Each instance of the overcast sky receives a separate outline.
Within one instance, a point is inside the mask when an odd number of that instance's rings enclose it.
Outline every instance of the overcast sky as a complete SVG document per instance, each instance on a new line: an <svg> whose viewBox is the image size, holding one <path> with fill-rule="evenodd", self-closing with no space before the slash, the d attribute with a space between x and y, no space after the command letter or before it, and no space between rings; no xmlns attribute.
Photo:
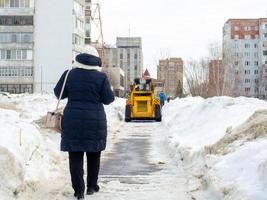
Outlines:
<svg viewBox="0 0 267 200"><path fill-rule="evenodd" d="M103 22L104 38L106 43L111 44L115 44L117 36L129 36L129 26L130 28L130 36L142 37L144 58L144 68L148 68L155 77L156 72L157 58L160 58L160 51L168 54L173 57L180 57L185 61L191 57L198 58L207 55L207 47L210 42L222 42L222 28L227 19L232 18L259 18L266 17L267 9L267 0L100 0Z"/></svg>

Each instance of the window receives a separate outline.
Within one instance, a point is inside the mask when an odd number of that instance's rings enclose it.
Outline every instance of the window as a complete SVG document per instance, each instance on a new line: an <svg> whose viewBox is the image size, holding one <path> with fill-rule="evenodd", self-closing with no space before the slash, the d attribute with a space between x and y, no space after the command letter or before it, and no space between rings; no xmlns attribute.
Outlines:
<svg viewBox="0 0 267 200"><path fill-rule="evenodd" d="M250 26L246 26L244 27L245 31L250 31L251 29L251 27Z"/></svg>
<svg viewBox="0 0 267 200"><path fill-rule="evenodd" d="M263 55L267 55L267 50L264 50L263 53Z"/></svg>
<svg viewBox="0 0 267 200"><path fill-rule="evenodd" d="M121 53L120 55L120 59L123 59L123 54Z"/></svg>
<svg viewBox="0 0 267 200"><path fill-rule="evenodd" d="M17 50L17 59L20 60L22 59L22 51L21 50Z"/></svg>
<svg viewBox="0 0 267 200"><path fill-rule="evenodd" d="M239 62L237 61L235 61L235 65L238 66Z"/></svg>
<svg viewBox="0 0 267 200"><path fill-rule="evenodd" d="M264 38L267 38L267 33L264 33Z"/></svg>
<svg viewBox="0 0 267 200"><path fill-rule="evenodd" d="M245 74L250 74L250 70L245 70Z"/></svg>
<svg viewBox="0 0 267 200"><path fill-rule="evenodd" d="M23 50L22 51L22 60L26 60L27 58L27 51Z"/></svg>
<svg viewBox="0 0 267 200"><path fill-rule="evenodd" d="M15 26L29 25L33 25L33 16L0 16L0 25L7 26L12 26L17 25Z"/></svg>
<svg viewBox="0 0 267 200"><path fill-rule="evenodd" d="M6 50L2 50L0 51L1 55L1 60L7 59L6 58Z"/></svg>
<svg viewBox="0 0 267 200"><path fill-rule="evenodd" d="M134 59L138 59L138 57L137 53L135 53L134 58Z"/></svg>
<svg viewBox="0 0 267 200"><path fill-rule="evenodd" d="M249 57L250 55L250 53L249 52L245 52L245 57Z"/></svg>
<svg viewBox="0 0 267 200"><path fill-rule="evenodd" d="M239 31L239 27L237 26L235 26L234 29L235 31Z"/></svg>
<svg viewBox="0 0 267 200"><path fill-rule="evenodd" d="M245 88L245 92L250 92L250 88Z"/></svg>
<svg viewBox="0 0 267 200"><path fill-rule="evenodd" d="M11 9L13 7L15 7L15 0L10 0L10 5Z"/></svg>
<svg viewBox="0 0 267 200"><path fill-rule="evenodd" d="M255 87L255 91L254 89L255 93L257 93L259 92L259 88L257 87Z"/></svg>
<svg viewBox="0 0 267 200"><path fill-rule="evenodd" d="M259 65L259 62L258 61L254 61L254 65L257 66Z"/></svg>
<svg viewBox="0 0 267 200"><path fill-rule="evenodd" d="M14 50L16 49L9 50L1 49L1 60L32 60L33 58L32 50Z"/></svg>
<svg viewBox="0 0 267 200"><path fill-rule="evenodd" d="M254 73L255 75L258 74L258 70L254 70Z"/></svg>
<svg viewBox="0 0 267 200"><path fill-rule="evenodd" d="M29 6L29 0L20 0L20 7L23 8L28 8Z"/></svg>
<svg viewBox="0 0 267 200"><path fill-rule="evenodd" d="M254 48L258 48L258 44L255 43L254 46Z"/></svg>
<svg viewBox="0 0 267 200"><path fill-rule="evenodd" d="M250 48L250 44L246 43L245 46L245 48Z"/></svg>
<svg viewBox="0 0 267 200"><path fill-rule="evenodd" d="M245 66L249 66L250 65L250 61L245 61Z"/></svg>
<svg viewBox="0 0 267 200"><path fill-rule="evenodd" d="M255 81L254 79L255 83L259 83L259 79L255 79Z"/></svg>
<svg viewBox="0 0 267 200"><path fill-rule="evenodd" d="M0 91L12 93L23 93L27 92L29 93L33 93L33 85L31 84L0 84Z"/></svg>
<svg viewBox="0 0 267 200"><path fill-rule="evenodd" d="M267 24L266 25L265 23L264 28L267 29Z"/></svg>
<svg viewBox="0 0 267 200"><path fill-rule="evenodd" d="M32 43L33 41L33 34L31 33L0 33L0 43Z"/></svg>
<svg viewBox="0 0 267 200"><path fill-rule="evenodd" d="M267 60L266 59L265 64L267 64Z"/></svg>
<svg viewBox="0 0 267 200"><path fill-rule="evenodd" d="M258 58L258 52L254 52L254 57L257 58Z"/></svg>
<svg viewBox="0 0 267 200"><path fill-rule="evenodd" d="M258 31L259 29L259 27L257 26L255 26L255 30Z"/></svg>
<svg viewBox="0 0 267 200"><path fill-rule="evenodd" d="M255 36L255 39L258 39L259 37L259 35L257 33Z"/></svg>
<svg viewBox="0 0 267 200"><path fill-rule="evenodd" d="M235 56L238 57L239 55L239 53L237 52L235 52Z"/></svg>
<svg viewBox="0 0 267 200"><path fill-rule="evenodd" d="M5 0L0 0L0 7L3 8L5 7Z"/></svg>
<svg viewBox="0 0 267 200"><path fill-rule="evenodd" d="M11 59L11 50L6 50L6 58L7 60Z"/></svg>
<svg viewBox="0 0 267 200"><path fill-rule="evenodd" d="M127 59L130 60L130 53L127 54Z"/></svg>
<svg viewBox="0 0 267 200"><path fill-rule="evenodd" d="M16 60L16 50L11 50L11 60Z"/></svg>
<svg viewBox="0 0 267 200"><path fill-rule="evenodd" d="M245 79L245 83L250 83L250 79Z"/></svg>
<svg viewBox="0 0 267 200"><path fill-rule="evenodd" d="M251 39L251 35L245 35L245 39Z"/></svg>

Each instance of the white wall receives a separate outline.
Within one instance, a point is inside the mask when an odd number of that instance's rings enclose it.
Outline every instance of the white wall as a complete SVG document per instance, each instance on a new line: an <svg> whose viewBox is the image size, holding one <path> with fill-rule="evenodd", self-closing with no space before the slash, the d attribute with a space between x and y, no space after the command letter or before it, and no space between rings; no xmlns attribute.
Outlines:
<svg viewBox="0 0 267 200"><path fill-rule="evenodd" d="M52 92L55 85L58 80L63 72L67 69L71 67L72 59L72 34L74 29L72 12L73 8L73 0L36 0L35 5L35 30L34 39L35 43L34 50L34 92L41 92L41 84L43 91L48 92ZM41 82L41 73L42 75L42 85Z"/></svg>

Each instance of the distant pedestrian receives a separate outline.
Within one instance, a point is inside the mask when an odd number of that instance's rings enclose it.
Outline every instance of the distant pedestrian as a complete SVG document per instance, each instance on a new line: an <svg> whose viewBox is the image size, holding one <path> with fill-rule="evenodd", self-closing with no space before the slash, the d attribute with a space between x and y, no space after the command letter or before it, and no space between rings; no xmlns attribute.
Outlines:
<svg viewBox="0 0 267 200"><path fill-rule="evenodd" d="M62 98L68 98L68 102L65 108L62 124L61 150L69 153L69 167L71 176L72 186L74 190L74 195L77 200L84 200L85 185L83 176L84 174L83 166L84 158L84 153L86 153L87 159L87 194L89 195L99 191L99 187L97 183L100 165L101 152L106 148L107 126L106 117L103 104L107 105L114 101L114 95L107 77L104 73L101 72L101 60L95 48L88 48L85 53L82 53L76 56L76 60L73 64L73 68L69 73ZM59 98L61 90L67 71L65 71L61 77L54 90L56 96Z"/></svg>
<svg viewBox="0 0 267 200"><path fill-rule="evenodd" d="M170 97L169 95L167 98L167 102L169 103L171 98Z"/></svg>
<svg viewBox="0 0 267 200"><path fill-rule="evenodd" d="M160 104L162 108L165 102L166 96L164 92L162 90L159 95L160 99Z"/></svg>

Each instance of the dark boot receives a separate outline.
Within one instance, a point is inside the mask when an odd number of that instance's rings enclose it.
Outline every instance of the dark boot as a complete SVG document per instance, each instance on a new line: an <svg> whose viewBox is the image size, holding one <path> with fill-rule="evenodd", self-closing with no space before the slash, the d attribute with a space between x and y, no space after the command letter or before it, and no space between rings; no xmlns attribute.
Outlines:
<svg viewBox="0 0 267 200"><path fill-rule="evenodd" d="M99 192L100 188L97 184L94 188L87 188L87 192L86 193L87 195L91 195L96 192Z"/></svg>
<svg viewBox="0 0 267 200"><path fill-rule="evenodd" d="M77 200L84 200L84 195L83 194L79 194L78 196L77 194Z"/></svg>
<svg viewBox="0 0 267 200"><path fill-rule="evenodd" d="M76 195L78 194L74 193L74 198L75 196L77 200L84 200L84 195L82 194Z"/></svg>

